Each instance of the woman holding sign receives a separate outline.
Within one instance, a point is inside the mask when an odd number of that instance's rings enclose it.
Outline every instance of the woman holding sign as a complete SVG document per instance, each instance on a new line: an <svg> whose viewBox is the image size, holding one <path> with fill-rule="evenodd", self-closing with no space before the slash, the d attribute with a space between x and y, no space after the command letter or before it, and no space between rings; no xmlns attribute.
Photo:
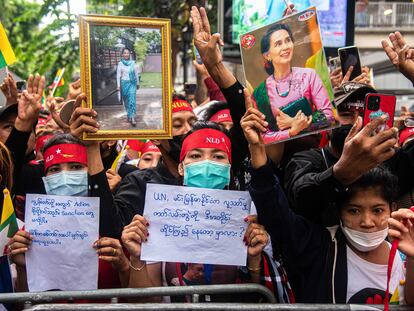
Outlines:
<svg viewBox="0 0 414 311"><path fill-rule="evenodd" d="M85 131L94 132L98 126L97 122L89 116L96 116L96 112L89 108L80 107L82 100L86 100L85 94L78 96L74 111L69 122L71 134L58 134L49 139L43 148L44 162L37 165L37 171L41 172L40 177L43 182L44 189L36 193L51 195L64 196L91 196L100 197L101 201L108 201L112 198L102 161L99 142L93 141L86 145L76 137L81 137ZM98 288L117 288L127 285L129 277L129 262L124 253L119 240L112 238L111 226L113 227L112 221L116 221L108 209L102 208L106 205L100 204L99 231L101 237L89 246L94 248L99 260ZM11 259L17 265L19 290L28 290L27 286L25 254L31 250L33 239L29 232L20 229L9 242L8 253ZM78 279L76 275L65 275L61 277ZM57 266L48 268L58 270ZM34 177L30 182L36 182Z"/></svg>
<svg viewBox="0 0 414 311"><path fill-rule="evenodd" d="M261 283L261 277L265 275L264 267L273 267L264 250L269 241L267 233L262 226L257 223L255 215L250 215L243 220L249 223L243 239L247 248L247 266L243 267L186 263L154 263L150 264L140 259L141 251L141 244L150 239L148 229L151 225L148 219L140 215L136 215L130 224L125 227L122 236L123 244L131 255L130 260L131 268L129 286L138 288L160 286L164 284L171 286L181 286L199 284L233 284L237 282L256 283ZM214 189L227 189L230 183L231 165L231 143L229 138L226 134L216 123L197 122L184 140L180 156L179 172L183 179L184 186ZM205 297L207 301L219 301L224 297ZM205 252L215 252L215 249L206 249ZM278 288L275 283L273 289ZM276 273L274 268L269 269ZM272 277L269 272L269 281Z"/></svg>

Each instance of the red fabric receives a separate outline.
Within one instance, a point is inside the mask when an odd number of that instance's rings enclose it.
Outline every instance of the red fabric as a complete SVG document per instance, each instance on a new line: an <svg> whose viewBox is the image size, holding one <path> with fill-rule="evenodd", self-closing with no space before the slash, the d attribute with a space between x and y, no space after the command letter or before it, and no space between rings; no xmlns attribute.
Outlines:
<svg viewBox="0 0 414 311"><path fill-rule="evenodd" d="M159 148L154 144L150 141L149 141L145 143L141 150L141 155L143 155L148 152L160 152Z"/></svg>
<svg viewBox="0 0 414 311"><path fill-rule="evenodd" d="M180 155L180 162L182 162L188 152L194 149L199 148L212 148L216 149L221 150L227 153L230 164L231 162L231 142L229 138L222 132L218 130L209 128L205 128L194 132L185 138L182 147Z"/></svg>
<svg viewBox="0 0 414 311"><path fill-rule="evenodd" d="M86 147L78 144L58 144L51 147L44 151L44 162L45 172L51 166L56 164L73 162L77 162L82 164L87 165L87 151Z"/></svg>
<svg viewBox="0 0 414 311"><path fill-rule="evenodd" d="M401 132L399 136L401 146L405 141L407 139L413 135L414 135L414 128L410 127L409 128L405 128L405 129L401 131Z"/></svg>
<svg viewBox="0 0 414 311"><path fill-rule="evenodd" d="M38 122L37 125L45 125L47 123L47 119L43 118L38 118Z"/></svg>
<svg viewBox="0 0 414 311"><path fill-rule="evenodd" d="M214 80L210 77L209 77L204 80L204 82L208 91L208 96L212 102L212 100L214 100L227 102L224 96L219 87Z"/></svg>
<svg viewBox="0 0 414 311"><path fill-rule="evenodd" d="M52 135L45 135L41 136L36 139L35 148L35 152L36 154L40 152L44 146L47 141L52 137L54 136Z"/></svg>
<svg viewBox="0 0 414 311"><path fill-rule="evenodd" d="M219 111L212 116L209 121L212 121L217 123L226 122L233 122L229 109L224 109Z"/></svg>
<svg viewBox="0 0 414 311"><path fill-rule="evenodd" d="M327 135L327 131L323 131L320 133L322 137L321 137L319 145L319 148L323 148L327 145L329 141Z"/></svg>
<svg viewBox="0 0 414 311"><path fill-rule="evenodd" d="M172 101L172 112L173 114L181 111L188 111L193 112L193 109L190 104L185 100L179 99Z"/></svg>
<svg viewBox="0 0 414 311"><path fill-rule="evenodd" d="M145 144L144 142L137 140L128 140L127 142L127 146L129 146L129 148L135 151L136 151L140 152L143 147Z"/></svg>

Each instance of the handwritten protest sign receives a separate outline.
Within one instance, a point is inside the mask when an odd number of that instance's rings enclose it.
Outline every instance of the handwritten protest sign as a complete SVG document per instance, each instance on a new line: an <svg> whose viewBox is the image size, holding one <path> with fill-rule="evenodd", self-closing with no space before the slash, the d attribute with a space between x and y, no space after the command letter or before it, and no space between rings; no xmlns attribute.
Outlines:
<svg viewBox="0 0 414 311"><path fill-rule="evenodd" d="M142 244L141 260L173 262L200 263L230 265L246 265L247 249L242 239L247 228L244 218L250 213L251 199L248 192L219 190L151 184L147 184L144 214L150 224L148 241Z"/></svg>
<svg viewBox="0 0 414 311"><path fill-rule="evenodd" d="M98 257L92 245L98 239L99 229L99 198L43 195L29 193L26 197L25 228L34 239L26 255L26 266L29 291L42 291L54 289L67 290L88 290L97 289L98 265Z"/></svg>

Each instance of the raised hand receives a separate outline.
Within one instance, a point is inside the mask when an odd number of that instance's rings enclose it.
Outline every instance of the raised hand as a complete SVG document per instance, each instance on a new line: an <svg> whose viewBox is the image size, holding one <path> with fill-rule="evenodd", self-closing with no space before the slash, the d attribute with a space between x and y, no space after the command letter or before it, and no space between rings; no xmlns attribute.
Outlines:
<svg viewBox="0 0 414 311"><path fill-rule="evenodd" d="M93 118L97 116L96 111L90 108L85 108L81 107L83 101L87 101L86 95L82 93L77 97L74 105L74 109L71 117L69 121L70 132L74 137L82 138L83 133L96 133L99 129L99 123Z"/></svg>
<svg viewBox="0 0 414 311"><path fill-rule="evenodd" d="M224 44L220 37L220 34L217 33L212 35L209 21L207 15L206 10L203 8L198 9L197 7L193 6L191 11L191 15L193 26L193 33L194 43L197 49L204 64L209 71L214 68L217 64L221 63L223 59L222 54L219 47L224 45Z"/></svg>
<svg viewBox="0 0 414 311"><path fill-rule="evenodd" d="M389 227L389 237L392 239L399 239L399 250L412 259L414 259L414 211L407 209L400 209L391 214L391 218L388 219Z"/></svg>
<svg viewBox="0 0 414 311"><path fill-rule="evenodd" d="M111 192L114 193L118 186L121 183L122 179L123 178L112 169L108 169L106 172L106 175Z"/></svg>
<svg viewBox="0 0 414 311"><path fill-rule="evenodd" d="M72 99L76 99L81 93L81 80L79 79L69 84L69 91L67 97L68 100Z"/></svg>
<svg viewBox="0 0 414 311"><path fill-rule="evenodd" d="M143 216L139 215L135 215L130 224L124 227L122 234L122 242L125 247L131 255L135 257L140 258L141 252L141 244L147 241L148 235L148 230L149 222Z"/></svg>
<svg viewBox="0 0 414 311"><path fill-rule="evenodd" d="M263 145L263 141L262 137L261 132L266 132L267 130L268 123L265 119L265 115L255 108L254 108L251 100L251 96L248 90L244 88L244 95L246 107L246 112L242 118L240 122L242 128L247 141L251 145Z"/></svg>
<svg viewBox="0 0 414 311"><path fill-rule="evenodd" d="M336 179L344 185L348 185L354 182L366 172L392 157L395 153L394 147L397 141L398 129L392 128L382 131L377 134L373 135L378 128L386 123L386 119L384 116L372 121L362 128L362 119L359 117L346 138L342 154L340 158L333 168L333 173Z"/></svg>
<svg viewBox="0 0 414 311"><path fill-rule="evenodd" d="M18 115L16 119L15 126L18 130L26 132L31 131L34 125L37 121L41 106L41 100L43 92L45 85L45 78L43 75L42 77L37 74L34 76L30 75L27 82L27 90L23 91L18 101Z"/></svg>
<svg viewBox="0 0 414 311"><path fill-rule="evenodd" d="M391 33L388 37L391 43L391 47L386 40L382 40L382 46L389 59L394 66L398 70L407 78L414 84L414 49L410 48L402 34L400 32Z"/></svg>
<svg viewBox="0 0 414 311"><path fill-rule="evenodd" d="M3 82L0 86L0 88L2 92L6 98L6 103L7 105L16 104L18 101L18 92L16 82L15 82L11 73L8 73L8 74L3 81Z"/></svg>
<svg viewBox="0 0 414 311"><path fill-rule="evenodd" d="M264 227L257 223L257 215L249 215L246 220L249 224L243 239L247 247L248 255L248 260L251 261L260 257L262 252L266 246L269 241L269 237Z"/></svg>

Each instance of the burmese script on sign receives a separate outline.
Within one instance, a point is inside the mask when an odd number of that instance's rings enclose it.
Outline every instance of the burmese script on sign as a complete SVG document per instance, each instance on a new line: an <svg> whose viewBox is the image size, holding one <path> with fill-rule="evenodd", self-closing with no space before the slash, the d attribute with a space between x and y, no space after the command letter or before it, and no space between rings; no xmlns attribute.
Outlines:
<svg viewBox="0 0 414 311"><path fill-rule="evenodd" d="M152 184L147 184L144 214L150 224L148 241L142 244L141 259L151 261L176 262L233 265L246 265L247 249L243 241L243 237L247 228L247 223L243 220L250 213L251 199L248 192L210 189Z"/></svg>

